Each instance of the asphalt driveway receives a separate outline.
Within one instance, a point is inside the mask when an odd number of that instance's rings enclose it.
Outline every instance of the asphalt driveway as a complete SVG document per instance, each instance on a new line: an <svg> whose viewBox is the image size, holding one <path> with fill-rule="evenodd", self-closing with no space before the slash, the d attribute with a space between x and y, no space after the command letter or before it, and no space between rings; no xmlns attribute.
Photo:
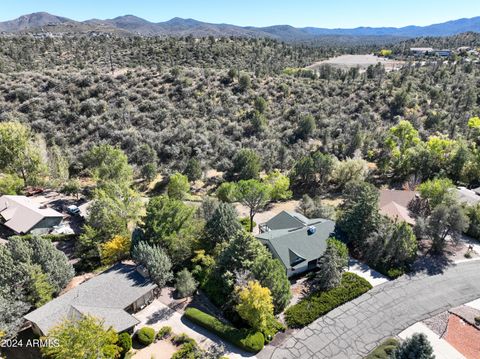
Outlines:
<svg viewBox="0 0 480 359"><path fill-rule="evenodd" d="M305 328L296 332L278 347L268 346L256 356L261 359L319 358L332 359L351 359L362 358L381 341L388 337L395 336L405 329L417 322L480 297L480 261L473 261L450 266L444 269L442 273L433 275L422 273L411 276L404 276L396 280L379 285L360 297L332 311Z"/></svg>

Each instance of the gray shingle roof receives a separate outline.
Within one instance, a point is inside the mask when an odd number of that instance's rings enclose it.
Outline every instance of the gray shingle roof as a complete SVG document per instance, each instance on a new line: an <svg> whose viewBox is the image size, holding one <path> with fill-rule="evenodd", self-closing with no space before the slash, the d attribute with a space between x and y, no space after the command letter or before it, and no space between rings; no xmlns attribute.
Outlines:
<svg viewBox="0 0 480 359"><path fill-rule="evenodd" d="M35 203L25 196L9 195L0 196L0 215L5 221L4 225L18 233L27 233L44 218L56 218L63 219L63 215L60 213L50 208L42 208L36 203Z"/></svg>
<svg viewBox="0 0 480 359"><path fill-rule="evenodd" d="M283 211L278 214L265 223L264 224L271 230L287 229L292 228L297 228L303 226L307 226L314 222L318 221L318 219L310 219L299 213L292 211Z"/></svg>
<svg viewBox="0 0 480 359"><path fill-rule="evenodd" d="M279 229L267 231L258 235L257 238L266 243L277 258L280 259L286 268L294 268L302 263L317 259L322 256L326 249L327 245L327 240L334 231L335 222L324 219L309 219L303 216L301 216L305 219L302 225L291 228ZM290 215L286 212L282 212L266 223L270 229L269 223L295 223L288 220L284 221L285 214ZM314 226L317 230L312 234L308 234L308 226ZM279 220L275 218L281 216Z"/></svg>
<svg viewBox="0 0 480 359"><path fill-rule="evenodd" d="M136 271L136 266L119 263L95 277L83 283L28 314L23 318L36 324L44 334L63 320L77 318L81 315L89 314L103 320L106 327L112 326L116 331L122 331L136 325L139 321L124 310L138 299L155 289L156 285Z"/></svg>
<svg viewBox="0 0 480 359"><path fill-rule="evenodd" d="M455 191L460 202L463 203L470 205L475 205L480 202L480 195L477 194L474 190L470 190L464 187L458 187Z"/></svg>

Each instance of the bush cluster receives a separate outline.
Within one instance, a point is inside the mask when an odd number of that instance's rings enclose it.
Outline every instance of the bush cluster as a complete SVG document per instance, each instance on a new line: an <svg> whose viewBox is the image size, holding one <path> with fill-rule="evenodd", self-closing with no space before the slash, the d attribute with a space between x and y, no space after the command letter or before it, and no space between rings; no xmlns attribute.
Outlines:
<svg viewBox="0 0 480 359"><path fill-rule="evenodd" d="M285 318L288 326L294 328L301 328L311 323L318 318L339 306L363 294L372 288L371 284L366 280L353 273L343 273L340 285L328 291L319 291L312 294L308 297L302 300L297 304L290 307L285 311Z"/></svg>
<svg viewBox="0 0 480 359"><path fill-rule="evenodd" d="M197 345L194 340L193 342L186 343L181 345L180 349L172 355L171 359L181 359L192 358L196 358L195 353L199 351Z"/></svg>
<svg viewBox="0 0 480 359"><path fill-rule="evenodd" d="M398 340L397 340L393 338L389 338L383 342L368 355L365 359L389 359L391 358L393 353L397 348L399 344Z"/></svg>
<svg viewBox="0 0 480 359"><path fill-rule="evenodd" d="M190 343L195 343L195 340L184 333L180 333L182 334L175 335L173 336L172 341L176 346Z"/></svg>
<svg viewBox="0 0 480 359"><path fill-rule="evenodd" d="M169 326L164 326L160 328L157 334L157 339L163 339L169 337L172 333L172 328Z"/></svg>
<svg viewBox="0 0 480 359"><path fill-rule="evenodd" d="M129 352L132 347L132 339L130 335L128 333L124 332L125 333L120 333L118 336L117 347L118 345L121 349L121 354L124 355Z"/></svg>
<svg viewBox="0 0 480 359"><path fill-rule="evenodd" d="M230 325L224 323L214 317L195 308L187 308L184 315L188 319L215 333L220 337L241 348L247 351L256 353L263 349L265 340L263 334L259 332L255 332L245 329L238 329Z"/></svg>

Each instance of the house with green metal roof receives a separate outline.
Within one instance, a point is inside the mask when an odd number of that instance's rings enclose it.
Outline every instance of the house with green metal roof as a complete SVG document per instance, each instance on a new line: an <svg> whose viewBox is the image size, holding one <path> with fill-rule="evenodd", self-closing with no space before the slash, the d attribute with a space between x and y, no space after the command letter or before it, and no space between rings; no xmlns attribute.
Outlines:
<svg viewBox="0 0 480 359"><path fill-rule="evenodd" d="M269 249L273 256L281 261L285 267L286 271L288 277L316 268L318 260L324 253L327 247L327 240L333 233L335 226L335 222L325 219L320 218L310 219L296 212L288 211L284 211L259 226L261 232L256 237Z"/></svg>

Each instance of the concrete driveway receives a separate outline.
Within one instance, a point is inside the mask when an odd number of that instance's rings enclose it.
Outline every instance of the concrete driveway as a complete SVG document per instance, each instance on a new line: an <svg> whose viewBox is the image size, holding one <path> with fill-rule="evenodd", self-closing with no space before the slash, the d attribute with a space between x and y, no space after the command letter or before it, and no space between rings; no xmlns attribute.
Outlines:
<svg viewBox="0 0 480 359"><path fill-rule="evenodd" d="M444 269L437 274L429 274L425 272L410 276L403 276L396 280L377 286L367 293L356 299L332 311L301 330L297 331L289 338L277 347L268 346L256 356L261 359L271 358L280 359L300 358L351 359L362 358L384 339L398 334L415 323L480 297L480 260L453 265Z"/></svg>
<svg viewBox="0 0 480 359"><path fill-rule="evenodd" d="M135 331L144 326L148 326L152 327L157 331L164 326L171 326L173 333L178 334L184 333L196 340L200 347L204 349L216 344L221 344L226 348L225 356L231 359L250 358L256 358L253 354L245 352L226 342L217 336L202 327L190 322L184 318L182 318L182 314L170 308L166 305L158 300L154 300L152 303L134 315L140 322L135 328ZM158 359L163 356L157 355ZM168 355L165 359L169 358Z"/></svg>

